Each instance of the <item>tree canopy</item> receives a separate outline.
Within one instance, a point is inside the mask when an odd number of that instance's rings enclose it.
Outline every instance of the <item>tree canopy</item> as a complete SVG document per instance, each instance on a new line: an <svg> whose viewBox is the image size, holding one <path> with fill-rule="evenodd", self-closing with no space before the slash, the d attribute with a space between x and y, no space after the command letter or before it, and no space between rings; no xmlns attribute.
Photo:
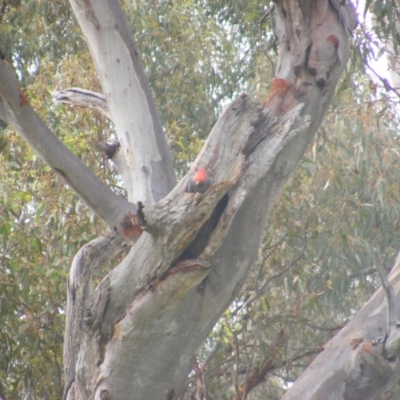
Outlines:
<svg viewBox="0 0 400 400"><path fill-rule="evenodd" d="M331 337L348 322L381 284L374 263L374 253L378 252L386 270L390 269L398 252L400 215L397 90L374 63L387 55L382 44L387 39L396 50L398 43L398 9L390 2L367 2L363 14L371 13L376 19L375 25L361 22L352 39L352 55L321 127L275 204L270 216L256 262L243 289L218 322L199 352L186 384L185 398L202 399L279 399ZM107 228L8 125L1 121L0 152L0 237L1 243L0 294L0 392L5 398L48 399L62 398L62 345L65 319L66 281L72 258L82 246L101 234ZM138 46L172 154L177 180L187 172L222 110L243 91L263 102L270 88L277 60L276 40L273 31L273 2L245 1L196 1L178 2L153 0L148 2L121 1L122 6ZM118 195L127 196L120 177L102 150L102 144L115 138L113 123L105 117L88 109L54 103L52 93L68 87L79 87L100 92L100 85L82 34L68 3L63 0L55 1L9 0L0 5L0 56L12 68L31 104L57 137ZM96 272L95 278L98 283L113 264L109 263ZM398 394L397 385L388 390Z"/></svg>

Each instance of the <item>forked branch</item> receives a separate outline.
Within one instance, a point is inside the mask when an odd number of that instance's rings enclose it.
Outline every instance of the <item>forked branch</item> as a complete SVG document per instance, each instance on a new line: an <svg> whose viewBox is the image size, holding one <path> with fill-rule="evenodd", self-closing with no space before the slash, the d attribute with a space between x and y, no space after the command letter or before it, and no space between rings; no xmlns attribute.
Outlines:
<svg viewBox="0 0 400 400"><path fill-rule="evenodd" d="M52 132L34 111L25 95L20 89L16 79L0 59L0 77L1 117L17 131L32 147L42 159L49 166L71 187L87 206L114 229L127 238L136 239L141 232L135 221L137 206L133 204L116 194L87 168Z"/></svg>
<svg viewBox="0 0 400 400"><path fill-rule="evenodd" d="M102 87L120 146L119 171L126 187L129 200L135 203L142 201L149 203L155 203L168 194L176 183L170 151L163 131L161 123L139 55L139 52L132 37L131 32L118 1L69 0L87 43Z"/></svg>

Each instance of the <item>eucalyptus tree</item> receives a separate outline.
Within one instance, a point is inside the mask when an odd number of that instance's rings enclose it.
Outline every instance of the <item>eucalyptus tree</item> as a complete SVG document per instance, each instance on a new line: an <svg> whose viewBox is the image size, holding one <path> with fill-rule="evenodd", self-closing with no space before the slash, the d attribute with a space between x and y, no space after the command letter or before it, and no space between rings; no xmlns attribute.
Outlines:
<svg viewBox="0 0 400 400"><path fill-rule="evenodd" d="M277 64L269 95L262 105L243 94L233 101L219 117L202 149L184 177L176 185L172 159L136 44L117 2L70 1L88 45L101 86L102 94L74 88L60 91L56 95L59 102L83 105L101 112L111 120L118 141L102 144L107 156L114 162L126 191L126 199L97 178L50 130L34 112L29 97L19 88L16 79L1 62L0 115L10 125L14 127L63 181L76 192L83 202L111 227L111 231L86 244L75 256L68 279L68 300L64 349L65 399L105 398L180 398L187 376L194 364L195 354L221 315L237 296L256 259L268 213L281 189L313 138L329 105L337 83L349 57L349 36L356 25L354 12L349 2L319 1L311 3L279 2L274 7L275 31L279 48ZM321 384L321 376L313 374L319 382L318 386L306 385L317 393L338 390L344 399L363 380L346 364L336 365L341 374L333 375L334 387L329 371ZM188 193L186 184L200 168L206 169L213 182L205 193ZM125 253L128 247L129 252L101 281L92 292L91 286L94 271L113 258ZM250 387L237 387L238 396L245 399ZM388 368L384 377L378 376L381 387L392 377ZM349 354L352 350L346 340L340 341ZM296 386L286 396L300 392ZM331 364L325 362L327 370L334 371ZM155 54L148 57L156 64L157 58Z"/></svg>

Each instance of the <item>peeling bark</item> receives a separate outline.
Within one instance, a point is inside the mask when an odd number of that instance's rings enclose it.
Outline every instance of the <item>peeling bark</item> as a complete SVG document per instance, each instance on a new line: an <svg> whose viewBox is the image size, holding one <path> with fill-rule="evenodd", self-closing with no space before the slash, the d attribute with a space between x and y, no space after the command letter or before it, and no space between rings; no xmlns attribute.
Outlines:
<svg viewBox="0 0 400 400"><path fill-rule="evenodd" d="M82 331L86 326L90 326L93 322L88 305L92 292L91 279L93 272L110 259L117 256L127 249L127 244L123 237L114 232L110 233L92 241L81 248L74 258L69 275L67 295L67 312L66 312L68 323L66 326L64 338L64 368L65 392L68 399L75 399L75 367L80 346Z"/></svg>

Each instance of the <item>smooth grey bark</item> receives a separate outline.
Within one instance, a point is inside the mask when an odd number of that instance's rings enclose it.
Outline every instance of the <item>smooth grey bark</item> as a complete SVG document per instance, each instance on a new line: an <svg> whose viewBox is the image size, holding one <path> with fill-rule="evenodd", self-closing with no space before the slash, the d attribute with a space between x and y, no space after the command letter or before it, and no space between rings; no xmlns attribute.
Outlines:
<svg viewBox="0 0 400 400"><path fill-rule="evenodd" d="M104 116L112 121L112 116L109 109L105 95L84 89L75 87L53 92L53 99L56 104L66 104L74 106L79 106L91 109L100 113ZM112 160L119 174L122 176L126 175L126 171L129 169L126 164L130 161L126 158L124 153L120 149L120 141L113 141L109 143L99 143L99 148L105 152L108 158Z"/></svg>
<svg viewBox="0 0 400 400"><path fill-rule="evenodd" d="M139 54L123 14L117 1L70 0L71 6L84 34L102 86L120 145L120 151L125 161L125 168L120 172L128 192L128 200L135 203L139 201L153 203L164 197L176 185L171 156L167 144L160 121L141 62Z"/></svg>

